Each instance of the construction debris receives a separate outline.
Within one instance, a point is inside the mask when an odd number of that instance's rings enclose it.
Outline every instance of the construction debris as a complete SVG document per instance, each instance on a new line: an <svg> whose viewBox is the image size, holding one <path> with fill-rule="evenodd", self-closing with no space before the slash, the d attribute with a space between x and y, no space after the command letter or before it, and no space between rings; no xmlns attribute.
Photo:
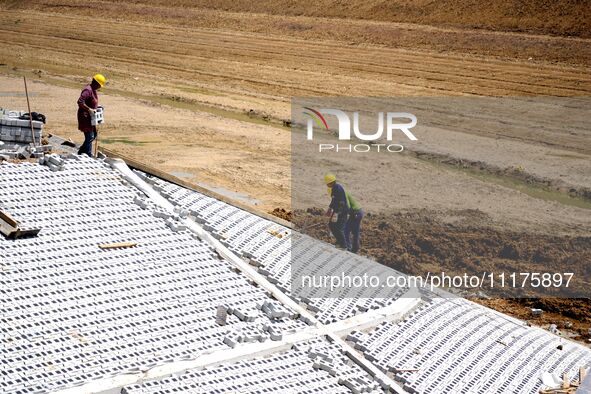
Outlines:
<svg viewBox="0 0 591 394"><path fill-rule="evenodd" d="M6 160L14 159L17 160L24 160L32 158L43 158L44 154L49 152L52 150L52 146L48 145L38 146L28 145L24 145L16 143L2 143L0 146L0 155L1 159Z"/></svg>
<svg viewBox="0 0 591 394"><path fill-rule="evenodd" d="M24 226L10 215L6 212L0 210L0 232L8 239L14 239L35 236L40 232L40 228L36 228Z"/></svg>
<svg viewBox="0 0 591 394"><path fill-rule="evenodd" d="M281 232L276 230L271 229L267 231L270 234L280 239L289 234L289 233L285 231Z"/></svg>
<svg viewBox="0 0 591 394"><path fill-rule="evenodd" d="M531 307L531 311L532 315L537 316L541 316L543 314L543 310L542 309L532 308Z"/></svg>
<svg viewBox="0 0 591 394"><path fill-rule="evenodd" d="M224 305L221 305L217 307L216 318L216 324L222 326L226 325L227 321L228 311L228 307Z"/></svg>
<svg viewBox="0 0 591 394"><path fill-rule="evenodd" d="M543 373L541 377L542 383L549 388L540 390L540 394L573 394L577 393L579 388L583 382L585 378L587 371L583 368L579 368L578 378L571 382L569 378L567 373L563 373L562 381L556 376L547 372Z"/></svg>
<svg viewBox="0 0 591 394"><path fill-rule="evenodd" d="M269 211L270 214L280 218L287 221L291 222L293 218L293 214L292 211L289 211L283 208L276 208L272 211Z"/></svg>

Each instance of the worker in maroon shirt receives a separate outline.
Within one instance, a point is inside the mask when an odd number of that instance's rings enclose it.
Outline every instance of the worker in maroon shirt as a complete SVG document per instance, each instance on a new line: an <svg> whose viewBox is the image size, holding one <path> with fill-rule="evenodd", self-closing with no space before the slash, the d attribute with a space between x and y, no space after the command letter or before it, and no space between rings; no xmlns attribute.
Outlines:
<svg viewBox="0 0 591 394"><path fill-rule="evenodd" d="M101 74L96 74L89 85L85 86L77 102L78 106L77 119L78 117L78 129L84 133L85 139L83 143L78 150L78 154L86 154L92 158L92 142L96 139L97 135L96 126L91 125L91 114L93 114L98 106L98 96L97 91L105 85L107 79Z"/></svg>

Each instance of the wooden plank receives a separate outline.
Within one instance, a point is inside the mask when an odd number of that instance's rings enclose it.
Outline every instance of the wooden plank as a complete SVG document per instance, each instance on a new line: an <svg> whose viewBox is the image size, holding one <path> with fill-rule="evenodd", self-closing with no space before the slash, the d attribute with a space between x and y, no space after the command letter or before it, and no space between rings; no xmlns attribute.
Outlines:
<svg viewBox="0 0 591 394"><path fill-rule="evenodd" d="M119 243L101 244L97 245L100 246L98 247L104 250L122 248L129 248L137 246L137 242L123 242Z"/></svg>
<svg viewBox="0 0 591 394"><path fill-rule="evenodd" d="M12 216L7 213L0 210L0 219L4 220L7 224L14 228L18 227L18 223Z"/></svg>

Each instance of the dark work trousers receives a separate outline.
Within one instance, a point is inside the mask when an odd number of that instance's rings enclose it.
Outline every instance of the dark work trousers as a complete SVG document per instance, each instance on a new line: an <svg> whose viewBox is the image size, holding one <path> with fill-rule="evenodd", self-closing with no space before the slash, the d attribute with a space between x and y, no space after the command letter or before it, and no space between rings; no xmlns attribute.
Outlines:
<svg viewBox="0 0 591 394"><path fill-rule="evenodd" d="M78 154L86 154L90 157L93 157L92 152L92 144L95 139L97 135L96 127L95 129L94 127L92 131L84 132L84 135L85 139L83 143L80 147L78 151Z"/></svg>
<svg viewBox="0 0 591 394"><path fill-rule="evenodd" d="M343 210L342 212L338 213L337 220L334 222L330 222L329 225L331 231L334 237L336 238L337 246L346 249L347 245L345 239L345 228L348 218L348 214L347 210Z"/></svg>
<svg viewBox="0 0 591 394"><path fill-rule="evenodd" d="M345 236L345 240L347 247L347 249L354 253L358 252L360 248L360 240L361 222L363 218L364 214L363 210L361 209L357 211L350 211L348 219L344 229ZM352 232L352 240L349 239Z"/></svg>

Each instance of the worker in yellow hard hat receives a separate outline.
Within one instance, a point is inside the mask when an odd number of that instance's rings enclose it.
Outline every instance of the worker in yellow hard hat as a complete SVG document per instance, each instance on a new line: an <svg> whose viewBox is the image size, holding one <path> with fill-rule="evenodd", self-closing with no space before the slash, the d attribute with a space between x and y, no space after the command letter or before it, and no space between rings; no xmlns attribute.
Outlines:
<svg viewBox="0 0 591 394"><path fill-rule="evenodd" d="M77 102L78 106L78 111L77 115L78 121L78 129L83 132L85 138L83 143L79 149L78 154L86 154L92 157L92 143L97 137L97 128L91 124L91 118L98 106L98 90L105 86L106 82L106 78L101 74L95 74L92 79L91 83L84 87Z"/></svg>
<svg viewBox="0 0 591 394"><path fill-rule="evenodd" d="M345 226L347 222L349 209L344 188L336 182L338 178L333 174L329 173L324 176L324 181L326 185L330 190L331 202L326 212L326 216L330 217L329 227L336 240L336 245L338 248L347 249L347 246L345 236ZM337 218L336 222L332 222L332 218L335 213L337 214Z"/></svg>
<svg viewBox="0 0 591 394"><path fill-rule="evenodd" d="M364 212L358 202L352 195L351 193L345 190L345 194L348 208L348 217L344 227L344 237L347 250L348 250L354 253L358 253L360 246L361 222L364 216ZM327 190L329 196L332 198L336 183L336 176L327 173L328 177L325 177L325 182L330 181L332 186L329 186ZM339 185L342 189L342 185Z"/></svg>

